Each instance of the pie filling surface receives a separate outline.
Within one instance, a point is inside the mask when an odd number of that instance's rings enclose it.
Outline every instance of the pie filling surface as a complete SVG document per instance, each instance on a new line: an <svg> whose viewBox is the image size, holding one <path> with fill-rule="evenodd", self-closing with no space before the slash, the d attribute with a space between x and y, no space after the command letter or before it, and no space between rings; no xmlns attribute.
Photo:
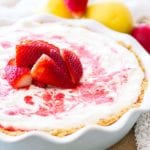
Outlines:
<svg viewBox="0 0 150 150"><path fill-rule="evenodd" d="M84 125L96 124L100 119L104 119L110 116L118 113L125 108L136 102L141 92L141 85L144 78L144 74L134 54L126 48L121 45L111 37L100 33L95 33L84 28L80 27L76 27L68 25L55 23L39 24L30 23L16 26L2 28L0 32L0 126L6 129L10 127L17 130L41 130L62 129L71 128ZM63 89L50 86L47 88L42 88L32 85L28 88L18 89L18 90L11 87L4 77L4 69L9 59L15 55L15 47L21 40L43 40L55 45L62 49L65 48L75 52L79 57L83 67L83 75L79 85L73 89Z"/></svg>

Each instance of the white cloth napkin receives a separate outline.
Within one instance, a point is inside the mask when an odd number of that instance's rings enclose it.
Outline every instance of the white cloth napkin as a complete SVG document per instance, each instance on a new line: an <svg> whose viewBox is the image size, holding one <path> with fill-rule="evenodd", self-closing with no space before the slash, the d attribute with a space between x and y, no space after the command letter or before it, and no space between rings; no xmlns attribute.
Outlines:
<svg viewBox="0 0 150 150"><path fill-rule="evenodd" d="M147 113L146 113L142 115L141 116L138 121L135 127L135 134L136 138L137 150L150 150L150 112L149 112Z"/></svg>

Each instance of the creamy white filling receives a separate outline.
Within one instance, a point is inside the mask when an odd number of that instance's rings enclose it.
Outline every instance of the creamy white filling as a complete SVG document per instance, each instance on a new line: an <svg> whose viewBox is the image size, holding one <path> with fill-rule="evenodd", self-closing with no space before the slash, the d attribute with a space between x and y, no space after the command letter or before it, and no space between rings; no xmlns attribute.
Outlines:
<svg viewBox="0 0 150 150"><path fill-rule="evenodd" d="M49 24L36 24L28 22L28 24L10 27L3 27L0 31L0 80L0 125L7 127L12 126L21 129L50 129L74 127L81 125L95 124L99 119L103 119L109 116L117 113L121 110L137 101L137 99L141 91L141 84L144 78L144 74L141 69L136 58L133 53L117 43L114 39L110 38L103 34L94 33L81 27L76 27L53 23ZM23 90L13 90L11 87L3 77L4 72L4 68L8 60L15 55L15 45L23 39L45 40L61 48L66 48L75 51L80 58L84 69L83 72L83 76L81 80L82 85L75 90L65 90L51 87L47 90L40 88L33 86L31 86L29 90L21 89ZM48 107L44 104L43 95L46 91L49 93L53 93L52 96L51 106ZM40 107L50 111L49 115L43 116L36 113ZM65 95L63 102L64 104L62 109L61 107L62 101L58 99L58 103L55 96L60 93ZM32 96L32 101L34 105L27 104L24 100L24 96ZM98 90L105 93L104 95L101 93L97 93ZM17 113L14 115L10 114L10 113ZM6 44L11 45L10 47ZM58 108L58 110L54 108Z"/></svg>

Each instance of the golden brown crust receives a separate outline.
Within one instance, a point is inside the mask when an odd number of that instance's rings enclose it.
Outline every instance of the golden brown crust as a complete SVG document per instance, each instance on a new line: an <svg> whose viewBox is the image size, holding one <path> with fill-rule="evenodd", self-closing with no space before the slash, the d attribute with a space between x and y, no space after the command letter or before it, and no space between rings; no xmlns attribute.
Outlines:
<svg viewBox="0 0 150 150"><path fill-rule="evenodd" d="M118 113L114 115L107 117L109 118L102 119L98 121L98 124L102 126L106 126L110 125L114 123L123 115L129 110L133 108L139 107L141 104L144 96L144 92L146 89L148 82L146 79L144 79L141 86L141 93L136 102L130 106L126 108L125 108ZM134 50L133 50L131 45L128 45L121 41L118 41L118 43L122 46L126 48L134 54L137 59L138 63L141 68L144 73L145 71L145 70L140 59Z"/></svg>
<svg viewBox="0 0 150 150"><path fill-rule="evenodd" d="M118 113L109 117L105 119L100 120L99 119L98 124L102 126L106 126L110 125L114 123L123 115L129 110L133 108L139 107L141 104L144 96L144 92L147 86L147 82L148 84L147 80L144 79L141 86L142 88L140 96L138 98L137 102L136 102L130 106L126 108L125 108Z"/></svg>
<svg viewBox="0 0 150 150"><path fill-rule="evenodd" d="M139 107L141 105L144 95L144 93L146 89L148 82L146 79L144 79L141 86L141 93L136 102L130 106L126 108L125 108L116 114L108 117L104 119L99 120L97 123L99 125L104 126L108 126L114 123L123 115L129 110L133 108ZM71 134L84 127L84 125L80 125L80 126L74 128L62 129L48 130L44 130L44 132L45 132L52 135L60 137L63 137ZM134 54L137 59L137 60L139 64L139 65L143 71L144 72L145 72L144 68L140 59L137 54L133 51L131 45L128 45L121 41L117 41L119 44L125 47ZM11 136L17 136L27 132L29 131L24 132L26 131L9 131L2 128L0 128L0 132L7 134Z"/></svg>
<svg viewBox="0 0 150 150"><path fill-rule="evenodd" d="M84 127L83 125L81 126L72 128L62 129L48 130L42 130L40 131L45 132L54 136L61 137L63 137L71 134ZM30 131L10 131L3 128L0 128L0 132L1 132L10 136L18 136L28 132Z"/></svg>
<svg viewBox="0 0 150 150"><path fill-rule="evenodd" d="M133 49L131 45L127 45L127 44L121 41L117 41L117 43L126 48L132 53L133 53L137 60L139 65L143 72L145 72L144 66L143 65L139 57Z"/></svg>
<svg viewBox="0 0 150 150"><path fill-rule="evenodd" d="M45 132L55 136L62 137L69 135L75 132L84 127L83 125L78 127L73 128L63 129L58 129L52 130L48 131L50 130L46 131Z"/></svg>

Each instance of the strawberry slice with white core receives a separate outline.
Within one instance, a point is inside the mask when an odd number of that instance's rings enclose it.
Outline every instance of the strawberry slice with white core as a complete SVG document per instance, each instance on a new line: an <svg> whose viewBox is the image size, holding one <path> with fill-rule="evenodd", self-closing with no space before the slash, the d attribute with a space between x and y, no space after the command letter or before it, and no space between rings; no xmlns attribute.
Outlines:
<svg viewBox="0 0 150 150"><path fill-rule="evenodd" d="M70 74L72 81L74 84L78 84L82 76L83 72L82 64L81 63L78 57L74 52L64 49L62 52L62 56L66 64Z"/></svg>
<svg viewBox="0 0 150 150"><path fill-rule="evenodd" d="M52 44L50 44L47 42L39 40L35 41L29 40L27 41L23 41L19 44L16 47L16 62L17 66L22 67L27 67L31 68L37 60L42 54L46 54L50 56L54 56L55 52L56 54L60 52L58 48Z"/></svg>
<svg viewBox="0 0 150 150"><path fill-rule="evenodd" d="M11 58L8 62L7 66L8 65L16 65L16 59L15 58Z"/></svg>
<svg viewBox="0 0 150 150"><path fill-rule="evenodd" d="M54 60L47 55L43 54L37 61L34 65L31 70L31 75L34 80L40 81L48 85L50 85L62 88L72 88L74 86L70 79L66 74L64 70L63 70L58 66Z"/></svg>
<svg viewBox="0 0 150 150"><path fill-rule="evenodd" d="M26 87L31 85L32 79L30 72L31 71L27 68L19 67L12 65L7 65L5 68L5 77L6 79L12 87L17 88L21 88Z"/></svg>

